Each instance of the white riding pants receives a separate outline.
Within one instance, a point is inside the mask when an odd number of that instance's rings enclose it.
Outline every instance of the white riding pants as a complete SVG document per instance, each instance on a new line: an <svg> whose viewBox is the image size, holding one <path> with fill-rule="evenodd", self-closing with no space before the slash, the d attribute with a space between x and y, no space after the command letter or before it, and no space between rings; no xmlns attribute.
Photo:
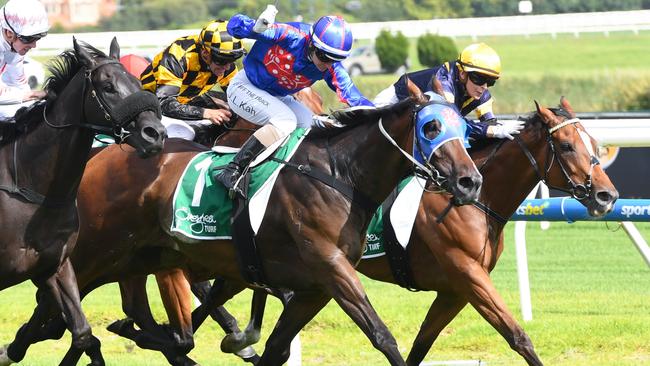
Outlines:
<svg viewBox="0 0 650 366"><path fill-rule="evenodd" d="M175 137L176 138L180 138L191 141L195 138L195 131L186 121L165 116L162 115L161 122L165 127L169 138ZM192 121L193 124L199 124L210 125L213 123L208 119L204 120Z"/></svg>
<svg viewBox="0 0 650 366"><path fill-rule="evenodd" d="M14 117L18 109L29 106L36 102L35 100L31 100L33 101L22 102L24 103L10 104L1 104L0 107L0 119L5 119Z"/></svg>
<svg viewBox="0 0 650 366"><path fill-rule="evenodd" d="M279 130L283 137L289 135L296 127L307 128L311 127L313 119L313 113L305 106L291 96L285 96L277 97L253 85L246 76L245 71L239 71L229 84L227 93L228 103L233 112L252 123L262 126L269 123Z"/></svg>
<svg viewBox="0 0 650 366"><path fill-rule="evenodd" d="M382 107L387 105L391 105L396 103L399 101L396 93L394 85L392 85L387 88L383 90L374 98L373 102L376 107Z"/></svg>

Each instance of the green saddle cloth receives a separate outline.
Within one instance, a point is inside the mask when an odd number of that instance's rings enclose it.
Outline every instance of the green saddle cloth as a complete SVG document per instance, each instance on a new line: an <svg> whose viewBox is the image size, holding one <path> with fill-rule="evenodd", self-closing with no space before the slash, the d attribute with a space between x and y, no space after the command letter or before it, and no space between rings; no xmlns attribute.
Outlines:
<svg viewBox="0 0 650 366"><path fill-rule="evenodd" d="M202 240L231 239L232 235L230 226L233 204L228 195L228 191L221 183L213 183L210 177L210 172L214 169L223 169L233 158L235 153L225 154L210 151L198 154L188 163L177 185L173 200L173 218L170 230L194 239ZM249 199L255 194L273 174L276 170L280 169L285 165L268 159L249 170L251 176L248 194ZM286 160L291 157L309 130L305 129L296 129L281 146L271 155L279 160Z"/></svg>
<svg viewBox="0 0 650 366"><path fill-rule="evenodd" d="M384 214L381 204L373 216L367 230L366 237L367 244L364 252L361 258L371 258L383 255L385 254L383 235L383 218ZM415 177L409 176L401 181L398 185L397 189L399 194L406 185ZM414 202L415 206L420 202Z"/></svg>

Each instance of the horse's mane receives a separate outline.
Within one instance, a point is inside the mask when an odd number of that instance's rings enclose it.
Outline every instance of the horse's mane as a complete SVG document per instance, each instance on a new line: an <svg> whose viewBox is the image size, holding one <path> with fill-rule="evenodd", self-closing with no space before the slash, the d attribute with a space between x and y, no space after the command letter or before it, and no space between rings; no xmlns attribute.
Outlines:
<svg viewBox="0 0 650 366"><path fill-rule="evenodd" d="M336 128L326 127L313 127L308 135L317 138L335 136L355 127L369 123L376 122L383 116L390 114L399 114L404 112L408 108L412 109L415 105L415 101L411 98L407 98L397 103L383 107L373 108L361 108L355 107L334 111L331 116L343 127Z"/></svg>
<svg viewBox="0 0 650 366"><path fill-rule="evenodd" d="M22 133L29 130L38 123L42 122L43 109L53 103L83 65L74 50L70 49L63 52L48 63L47 68L51 75L45 81L43 89L47 94L46 100L37 102L27 107L22 108L17 111L15 117L15 123L3 123L1 131L5 137L1 140L3 144L13 139ZM78 45L88 52L94 58L108 58L106 54L92 46L82 41L78 41Z"/></svg>
<svg viewBox="0 0 650 366"><path fill-rule="evenodd" d="M48 101L53 101L62 91L83 65L77 56L74 50L70 49L63 52L49 63L47 67L51 74L46 81L44 85L44 89L48 94ZM108 58L106 54L92 46L82 41L78 41L78 45L88 52L94 58Z"/></svg>

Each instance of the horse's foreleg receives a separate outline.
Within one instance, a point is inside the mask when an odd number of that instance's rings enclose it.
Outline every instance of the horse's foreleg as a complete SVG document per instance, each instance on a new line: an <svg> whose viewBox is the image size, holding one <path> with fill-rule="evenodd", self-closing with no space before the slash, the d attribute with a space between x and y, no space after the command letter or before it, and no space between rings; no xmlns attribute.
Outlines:
<svg viewBox="0 0 650 366"><path fill-rule="evenodd" d="M440 333L456 316L464 307L468 303L465 299L461 298L454 294L439 292L435 300L430 307L426 316L414 341L406 361L407 365L420 365Z"/></svg>
<svg viewBox="0 0 650 366"><path fill-rule="evenodd" d="M456 281L455 284L472 305L481 315L485 319L503 336L513 350L520 354L530 366L541 366L543 364L535 352L531 340L514 318L492 282L487 271L477 263L471 268L467 268L461 272L466 277L461 281Z"/></svg>
<svg viewBox="0 0 650 366"><path fill-rule="evenodd" d="M265 350L257 366L268 365L280 365L285 363L289 359L291 342L302 328L330 301L331 297L323 292L311 291L307 292L296 292L289 302L287 303L266 343Z"/></svg>
<svg viewBox="0 0 650 366"><path fill-rule="evenodd" d="M72 335L72 347L60 365L76 365L76 364L83 351L91 358L91 365L96 366L104 365L105 363L101 353L99 340L93 336L90 326L82 310L80 302L81 302L75 274L71 262L66 258L56 273L45 281L53 297L61 309L68 328Z"/></svg>
<svg viewBox="0 0 650 366"><path fill-rule="evenodd" d="M397 347L396 340L382 321L370 303L359 279L354 269L344 255L333 257L334 264L314 276L323 279L329 279L329 282L322 281L331 295L346 313L367 336L375 348L381 351L392 365L406 365Z"/></svg>

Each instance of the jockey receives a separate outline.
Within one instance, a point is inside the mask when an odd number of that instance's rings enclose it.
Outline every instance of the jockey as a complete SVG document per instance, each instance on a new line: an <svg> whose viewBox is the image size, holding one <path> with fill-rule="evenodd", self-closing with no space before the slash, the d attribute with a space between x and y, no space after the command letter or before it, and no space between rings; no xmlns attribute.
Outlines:
<svg viewBox="0 0 650 366"><path fill-rule="evenodd" d="M227 168L212 176L228 188L242 192L234 187L244 168L258 155L275 142L287 136L297 127L311 127L313 119L312 112L302 104L294 99L291 95L323 78L331 89L336 92L342 102L352 106L372 106L371 102L364 97L355 86L340 62L349 55L354 40L350 27L340 16L323 16L310 26L304 23L274 23L277 8L269 4L257 21L241 14L233 15L228 24L228 32L235 37L256 39L249 54L244 60L244 71L236 75L232 82L228 95L228 102L234 112L251 122L261 126L244 144Z"/></svg>
<svg viewBox="0 0 650 366"><path fill-rule="evenodd" d="M46 93L42 90L32 91L29 86L25 74L23 62L25 54L36 46L37 41L46 36L50 26L45 8L41 2L36 0L9 0L0 10L0 25L2 29L2 38L0 42L0 74L2 75L0 83L0 119L12 118L18 109L29 105L45 97Z"/></svg>
<svg viewBox="0 0 650 366"><path fill-rule="evenodd" d="M155 56L152 62L142 73L140 77L144 89L155 93L159 99L163 116L162 121L166 128L169 137L175 137L191 140L195 138L195 128L200 130L202 126L214 124L219 125L230 120L231 114L224 101L222 109L208 93L217 83L225 91L238 70L234 62L245 54L242 42L238 39L231 37L226 30L227 21L215 20L206 25L199 34L178 38L162 52Z"/></svg>
<svg viewBox="0 0 650 366"><path fill-rule="evenodd" d="M456 105L464 117L474 110L480 121L467 120L471 130L471 137L476 138L488 137L513 139L513 134L518 134L523 127L523 121L510 121L498 124L492 110L493 99L488 88L495 85L501 74L501 62L497 53L490 47L483 43L476 43L468 46L462 51L456 61L446 62L440 66L403 75L397 82L377 95L373 102L378 106L392 104L409 96L406 81L407 77L419 87L423 92L432 91L442 95L447 101Z"/></svg>

